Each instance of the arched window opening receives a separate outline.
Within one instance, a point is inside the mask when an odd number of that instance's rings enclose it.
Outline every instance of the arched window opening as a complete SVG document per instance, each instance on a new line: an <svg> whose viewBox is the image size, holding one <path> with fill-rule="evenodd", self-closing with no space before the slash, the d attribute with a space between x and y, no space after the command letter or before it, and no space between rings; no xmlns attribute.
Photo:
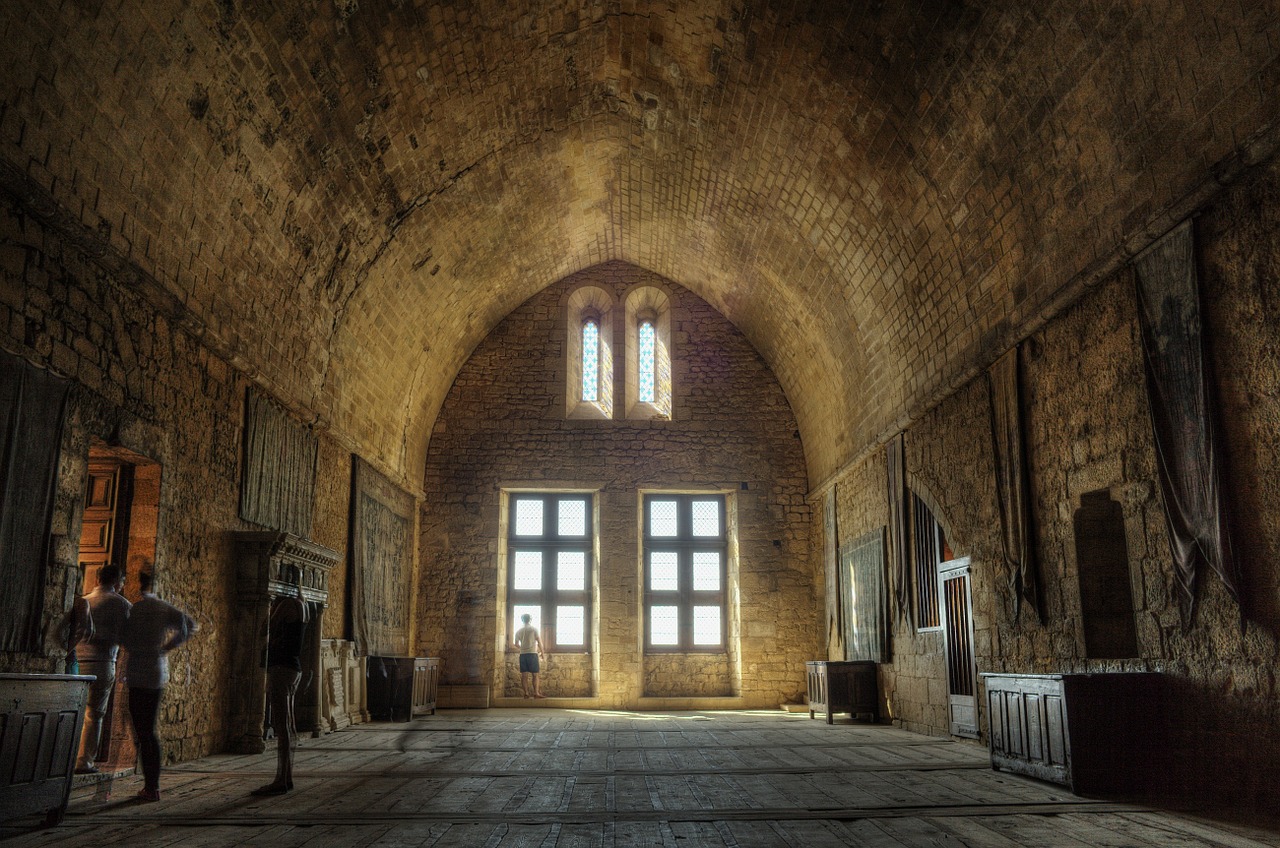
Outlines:
<svg viewBox="0 0 1280 848"><path fill-rule="evenodd" d="M625 302L626 319L625 362L625 416L634 419L671 419L673 404L671 305L668 295L660 289L652 286L642 286L630 291Z"/></svg>
<svg viewBox="0 0 1280 848"><path fill-rule="evenodd" d="M582 401L594 403L599 400L599 324L594 318L590 318L582 323Z"/></svg>
<svg viewBox="0 0 1280 848"><path fill-rule="evenodd" d="M654 322L648 318L640 322L638 330L638 401L645 403L656 403L656 328Z"/></svg>
<svg viewBox="0 0 1280 848"><path fill-rule="evenodd" d="M585 286L572 292L567 301L563 328L565 343L565 415L571 419L608 419L613 417L614 403L614 304L608 292L596 286Z"/></svg>

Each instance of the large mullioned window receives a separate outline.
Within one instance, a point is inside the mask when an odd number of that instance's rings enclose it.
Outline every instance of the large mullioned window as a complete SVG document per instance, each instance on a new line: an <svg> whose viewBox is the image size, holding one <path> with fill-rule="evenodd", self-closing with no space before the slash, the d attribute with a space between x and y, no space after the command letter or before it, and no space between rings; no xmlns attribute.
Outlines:
<svg viewBox="0 0 1280 848"><path fill-rule="evenodd" d="M508 571L508 632L513 634L522 627L521 615L530 614L548 652L583 652L589 650L591 618L593 527L592 496L584 493L513 493L509 496Z"/></svg>
<svg viewBox="0 0 1280 848"><path fill-rule="evenodd" d="M648 652L718 652L725 650L726 607L725 598L727 539L724 495L692 495L652 494L645 496L643 522L645 646Z"/></svg>

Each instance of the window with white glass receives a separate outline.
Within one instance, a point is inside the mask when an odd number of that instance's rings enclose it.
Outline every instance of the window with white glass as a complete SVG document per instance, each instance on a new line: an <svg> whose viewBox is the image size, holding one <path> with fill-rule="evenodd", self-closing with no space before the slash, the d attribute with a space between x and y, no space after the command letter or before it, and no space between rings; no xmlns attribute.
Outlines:
<svg viewBox="0 0 1280 848"><path fill-rule="evenodd" d="M600 370L599 366L600 352L600 342L599 321L592 317L582 321L581 367L582 371L581 401L597 403L600 395L599 386Z"/></svg>
<svg viewBox="0 0 1280 848"><path fill-rule="evenodd" d="M585 286L573 291L566 302L565 372L566 376L566 417L573 419L610 419L614 413L614 399L613 316L615 311L612 295L597 287Z"/></svg>
<svg viewBox="0 0 1280 848"><path fill-rule="evenodd" d="M722 652L725 648L726 612L726 566L727 546L725 499L723 495L701 494L649 494L643 499L644 609L645 644L647 652Z"/></svg>
<svg viewBox="0 0 1280 848"><path fill-rule="evenodd" d="M513 493L508 495L508 633L513 634L523 626L522 616L529 613L532 625L538 627L545 651L550 652L587 652L590 646L592 553L593 549L592 495L584 493Z"/></svg>
<svg viewBox="0 0 1280 848"><path fill-rule="evenodd" d="M673 412L673 387L671 305L669 295L655 286L641 286L632 290L625 299L625 389L626 417L632 419L670 419Z"/></svg>

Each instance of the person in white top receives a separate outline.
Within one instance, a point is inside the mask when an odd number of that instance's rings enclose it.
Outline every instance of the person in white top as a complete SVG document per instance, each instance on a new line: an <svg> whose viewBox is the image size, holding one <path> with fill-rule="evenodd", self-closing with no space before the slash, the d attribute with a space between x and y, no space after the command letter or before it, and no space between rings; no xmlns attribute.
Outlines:
<svg viewBox="0 0 1280 848"><path fill-rule="evenodd" d="M129 686L129 710L144 774L144 787L138 794L138 799L144 801L160 801L159 784L161 753L156 724L161 698L169 677L167 654L186 642L197 629L196 623L184 612L154 595L155 580L151 573L143 573L140 577L143 596L133 607L125 629L123 643L126 653L125 676Z"/></svg>
<svg viewBox="0 0 1280 848"><path fill-rule="evenodd" d="M532 697L540 699L545 697L540 690L539 678L540 670L540 659L544 653L538 629L531 625L531 615L525 614L520 617L524 626L515 633L514 646L520 651L519 662L523 694L526 699L530 697L529 677L532 678L533 693Z"/></svg>
<svg viewBox="0 0 1280 848"><path fill-rule="evenodd" d="M119 645L132 605L119 593L124 584L124 575L119 567L107 563L98 570L98 586L73 608L73 628L89 635L75 645L78 673L96 676L90 686L85 717L75 771L80 774L97 772L96 760L99 752L103 718L107 711L116 680L116 663Z"/></svg>

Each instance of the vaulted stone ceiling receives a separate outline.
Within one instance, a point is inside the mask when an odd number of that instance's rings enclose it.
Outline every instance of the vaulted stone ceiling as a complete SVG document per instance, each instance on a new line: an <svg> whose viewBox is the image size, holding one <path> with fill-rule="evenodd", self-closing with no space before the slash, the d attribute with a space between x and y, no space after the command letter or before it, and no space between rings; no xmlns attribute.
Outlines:
<svg viewBox="0 0 1280 848"><path fill-rule="evenodd" d="M0 9L0 151L7 183L80 225L136 283L282 398L359 444L384 466L417 482L437 408L470 350L514 307L556 279L598 262L618 259L657 271L705 298L742 329L778 375L799 419L814 484L988 361L1042 317L1187 210L1220 180L1269 152L1280 103L1280 46L1273 3L897 0L893 2L413 2L172 2L8 0Z"/></svg>

